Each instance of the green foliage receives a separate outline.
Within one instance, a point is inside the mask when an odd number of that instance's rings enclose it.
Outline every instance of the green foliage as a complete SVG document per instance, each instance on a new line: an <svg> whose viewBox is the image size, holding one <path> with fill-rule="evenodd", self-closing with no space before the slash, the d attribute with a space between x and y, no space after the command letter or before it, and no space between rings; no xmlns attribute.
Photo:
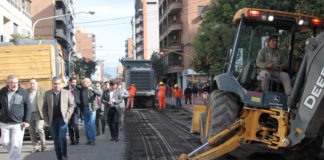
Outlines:
<svg viewBox="0 0 324 160"><path fill-rule="evenodd" d="M164 73L163 67L163 63L162 58L158 52L153 52L152 56L151 57L152 63L152 67L155 72L155 75L157 79L161 79L161 78Z"/></svg>
<svg viewBox="0 0 324 160"><path fill-rule="evenodd" d="M30 35L24 35L17 33L12 34L10 35L11 37L10 41L13 41L17 39L31 39Z"/></svg>
<svg viewBox="0 0 324 160"><path fill-rule="evenodd" d="M206 25L201 29L199 34L195 37L194 46L193 46L197 54L192 63L194 70L200 72L204 72L211 75L218 74L222 72L225 61L227 51L229 47L233 41L234 33L234 28L229 27L225 24L209 23L211 24Z"/></svg>
<svg viewBox="0 0 324 160"><path fill-rule="evenodd" d="M86 61L83 59L76 58L74 62L74 75L77 75L77 81L80 82L81 82L83 78L90 78L93 73L95 73L96 69L96 63L98 62L92 61Z"/></svg>
<svg viewBox="0 0 324 160"><path fill-rule="evenodd" d="M233 22L233 16L239 9L246 8L258 8L276 10L291 12L295 13L299 10L304 11L308 11L306 14L314 15L324 17L324 5L323 0L219 0L205 12L205 16L198 33L195 38L193 47L197 54L192 63L195 71L207 73L213 75L221 73L225 64L225 58L229 48L233 45L236 28L236 26ZM297 53L294 54L297 55L303 52L305 37L310 35L296 35L296 46Z"/></svg>

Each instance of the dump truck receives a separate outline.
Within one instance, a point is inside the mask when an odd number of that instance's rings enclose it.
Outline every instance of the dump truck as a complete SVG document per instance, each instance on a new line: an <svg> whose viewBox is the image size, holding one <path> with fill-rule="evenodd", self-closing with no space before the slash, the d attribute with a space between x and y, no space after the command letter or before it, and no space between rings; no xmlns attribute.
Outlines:
<svg viewBox="0 0 324 160"><path fill-rule="evenodd" d="M124 80L126 88L130 87L133 83L137 89L134 101L134 105L137 107L154 107L155 105L155 84L154 71L152 68L152 61L150 60L135 60L128 58L123 58L121 61L123 65L124 69L123 76L124 74Z"/></svg>
<svg viewBox="0 0 324 160"><path fill-rule="evenodd" d="M51 81L53 77L59 77L65 80L64 69L64 63L62 53L59 52L56 45L56 41L49 41L51 40L41 41L26 40L22 41L19 41L15 43L4 43L0 45L0 86L2 87L6 85L7 77L12 74L16 75L19 79L19 84L23 87L27 89L30 78L35 78L37 81L39 86L43 87L47 89L51 89L52 85Z"/></svg>
<svg viewBox="0 0 324 160"><path fill-rule="evenodd" d="M238 25L233 47L230 53L225 72L214 77L209 103L206 107L206 112L201 113L199 119L200 135L203 145L188 154L183 154L178 158L182 160L195 159L221 159L227 156L234 157L238 159L248 159L256 155L260 159L269 158L269 154L278 155L283 159L320 159L319 154L322 149L324 129L324 102L323 98L324 76L324 33L316 36L323 20L319 17L296 13L291 13L266 9L242 8L234 14L233 22ZM270 86L268 91L261 91L261 82L258 76L258 69L256 65L256 58L260 49L267 43L266 39L270 35L278 35L281 49L287 55L288 63L288 68L285 72L289 73L293 87L291 95L287 96L284 92L284 88L279 80L274 77L270 77ZM306 41L305 53L300 64L295 56L297 46L295 46L296 37L303 37L310 36ZM237 66L237 60L241 63L241 67ZM276 159L277 155L272 158Z"/></svg>

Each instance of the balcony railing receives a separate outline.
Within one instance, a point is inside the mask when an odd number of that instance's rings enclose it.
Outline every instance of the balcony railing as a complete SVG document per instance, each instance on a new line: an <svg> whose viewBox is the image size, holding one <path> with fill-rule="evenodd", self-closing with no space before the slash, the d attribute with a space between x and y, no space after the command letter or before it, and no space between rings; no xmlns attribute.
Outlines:
<svg viewBox="0 0 324 160"><path fill-rule="evenodd" d="M169 3L165 9L164 7L164 11L162 15L160 15L160 24L166 17L166 16L175 11L182 9L182 1L178 0L174 0L170 2Z"/></svg>
<svg viewBox="0 0 324 160"><path fill-rule="evenodd" d="M163 32L162 36L160 36L160 41L162 40L172 32L175 31L184 29L183 28L183 27L182 23L172 23L168 25L167 30Z"/></svg>
<svg viewBox="0 0 324 160"><path fill-rule="evenodd" d="M143 17L142 16L138 16L140 17L136 18L136 24L140 24L143 20Z"/></svg>
<svg viewBox="0 0 324 160"><path fill-rule="evenodd" d="M136 48L136 52L140 52L144 50L144 49L142 45Z"/></svg>
<svg viewBox="0 0 324 160"><path fill-rule="evenodd" d="M55 36L60 38L66 41L67 41L67 38L66 33L64 29L55 29Z"/></svg>
<svg viewBox="0 0 324 160"><path fill-rule="evenodd" d="M143 36L140 36L136 38L136 43L139 43L143 41Z"/></svg>
<svg viewBox="0 0 324 160"><path fill-rule="evenodd" d="M170 41L168 44L168 48L172 49L173 50L182 50L182 44L180 40L172 40L174 41Z"/></svg>
<svg viewBox="0 0 324 160"><path fill-rule="evenodd" d="M143 27L141 26L137 28L136 27L136 32L137 34L143 31Z"/></svg>

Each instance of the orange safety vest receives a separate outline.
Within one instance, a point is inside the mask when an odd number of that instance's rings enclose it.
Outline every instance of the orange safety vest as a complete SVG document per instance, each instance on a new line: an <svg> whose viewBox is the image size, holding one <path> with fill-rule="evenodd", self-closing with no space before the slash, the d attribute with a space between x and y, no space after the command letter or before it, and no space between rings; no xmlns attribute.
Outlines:
<svg viewBox="0 0 324 160"><path fill-rule="evenodd" d="M173 92L174 97L177 98L181 98L183 95L183 93L181 89L179 87L178 89L174 89Z"/></svg>
<svg viewBox="0 0 324 160"><path fill-rule="evenodd" d="M130 96L134 97L136 93L136 88L134 86L130 86L128 90L130 90L128 92Z"/></svg>
<svg viewBox="0 0 324 160"><path fill-rule="evenodd" d="M166 92L166 88L167 87L161 86L158 93L158 96L165 96Z"/></svg>

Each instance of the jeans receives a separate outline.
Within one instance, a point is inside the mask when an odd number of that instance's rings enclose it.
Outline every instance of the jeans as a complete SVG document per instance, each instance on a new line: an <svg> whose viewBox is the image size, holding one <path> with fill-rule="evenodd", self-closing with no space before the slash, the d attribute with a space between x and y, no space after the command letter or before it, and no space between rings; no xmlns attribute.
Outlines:
<svg viewBox="0 0 324 160"><path fill-rule="evenodd" d="M57 118L53 119L52 123L51 124L51 131L52 137L54 141L54 145L57 158L58 159L62 159L62 156L66 156L67 158L67 140L66 135L68 124L64 122L63 117L59 117L61 118Z"/></svg>
<svg viewBox="0 0 324 160"><path fill-rule="evenodd" d="M86 131L86 137L89 143L90 142L94 142L96 137L96 127L95 123L96 115L96 111L91 111L90 112L89 107L85 106L83 111L84 115L84 120Z"/></svg>
<svg viewBox="0 0 324 160"><path fill-rule="evenodd" d="M116 108L117 107L110 107L109 109L108 116L107 114L109 128L111 133L111 137L114 138L118 138L118 134L119 128L118 124L119 120L119 113Z"/></svg>
<svg viewBox="0 0 324 160"><path fill-rule="evenodd" d="M69 121L68 127L69 129L69 134L71 142L78 142L79 138L79 132L78 117L78 108L74 108L74 111L72 115L70 120Z"/></svg>
<svg viewBox="0 0 324 160"><path fill-rule="evenodd" d="M181 106L181 98L176 98L176 108L180 108Z"/></svg>
<svg viewBox="0 0 324 160"><path fill-rule="evenodd" d="M26 129L22 127L22 124L11 124L1 123L1 145L9 151L9 160L20 160L21 150L23 141L24 133L24 129Z"/></svg>

